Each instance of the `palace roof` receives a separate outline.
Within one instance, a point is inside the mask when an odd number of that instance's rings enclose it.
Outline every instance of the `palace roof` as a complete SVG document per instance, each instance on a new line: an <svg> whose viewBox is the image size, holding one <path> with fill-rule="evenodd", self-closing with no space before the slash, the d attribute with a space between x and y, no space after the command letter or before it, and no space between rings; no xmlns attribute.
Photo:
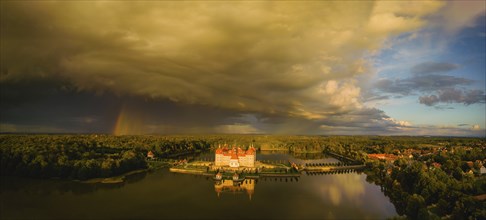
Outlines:
<svg viewBox="0 0 486 220"><path fill-rule="evenodd" d="M231 156L233 160L234 159L237 159L238 156L254 155L256 151L254 147L249 147L246 151L244 150L240 147L233 146L233 148L232 149L228 149L227 147L220 148L222 147L217 148L215 152L217 154L221 154L225 156ZM233 158L234 157L236 158Z"/></svg>

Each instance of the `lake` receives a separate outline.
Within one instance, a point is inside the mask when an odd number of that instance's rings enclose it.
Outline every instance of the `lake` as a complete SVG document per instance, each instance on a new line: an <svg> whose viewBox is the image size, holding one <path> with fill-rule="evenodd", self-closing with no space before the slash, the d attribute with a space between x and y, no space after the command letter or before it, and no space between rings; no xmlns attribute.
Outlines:
<svg viewBox="0 0 486 220"><path fill-rule="evenodd" d="M247 182L236 188L227 182L217 186L211 178L199 176L170 173L167 168L146 173L137 174L127 178L125 182L120 184L88 184L70 181L54 180L43 180L8 177L2 177L0 198L1 204L0 211L1 219L166 219L310 219L384 219L396 215L395 208L377 185L366 182L366 175L362 173L354 173L302 176L298 179L263 179ZM334 162L338 160L320 155L293 155L278 153L258 153L257 160L292 160L299 163L318 163ZM212 159L213 154L203 154L197 158Z"/></svg>

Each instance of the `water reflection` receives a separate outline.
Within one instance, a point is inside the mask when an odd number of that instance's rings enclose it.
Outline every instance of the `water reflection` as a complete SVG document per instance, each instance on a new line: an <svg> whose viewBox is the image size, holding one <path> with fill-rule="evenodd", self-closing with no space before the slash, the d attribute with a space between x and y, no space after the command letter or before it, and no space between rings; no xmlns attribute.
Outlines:
<svg viewBox="0 0 486 220"><path fill-rule="evenodd" d="M214 187L218 197L219 198L222 194L227 193L234 193L232 194L246 192L246 193L251 201L251 199L253 194L254 194L256 181L252 179L247 179L242 181L224 180L215 181Z"/></svg>
<svg viewBox="0 0 486 220"><path fill-rule="evenodd" d="M362 175L341 175L337 174L329 174L329 177L320 177L315 174L311 178L316 178L318 181L305 181L306 188L311 190L309 193L318 194L322 197L323 200L330 200L333 205L339 206L343 200L352 201L356 205L362 205L362 200L356 199L362 197L365 192L365 187L362 183ZM214 181L214 189L219 199L224 194L239 194L246 193L250 201L255 191L255 187L259 181L268 182L295 183L299 181L298 177L289 178L269 177L262 177L258 179L245 179L241 181L229 179L216 180L208 178L205 179ZM323 173L319 175L324 175Z"/></svg>
<svg viewBox="0 0 486 220"><path fill-rule="evenodd" d="M136 183L142 180L146 177L147 173L145 172L135 174L125 177L123 182L106 184L102 183L85 183L77 181L70 181L50 179L35 179L16 177L2 177L1 182L0 193L9 192L19 192L34 195L36 194L44 196L48 196L54 194L61 194L71 193L75 195L79 195L95 193L96 191L111 190L119 189L127 185Z"/></svg>
<svg viewBox="0 0 486 220"><path fill-rule="evenodd" d="M325 185L315 184L315 187L324 199L330 199L333 205L341 205L342 198L344 198L348 201L356 201L361 202L361 200L355 200L363 195L365 190L364 186L361 182L359 175L334 175L332 179ZM355 205L360 205L359 203Z"/></svg>

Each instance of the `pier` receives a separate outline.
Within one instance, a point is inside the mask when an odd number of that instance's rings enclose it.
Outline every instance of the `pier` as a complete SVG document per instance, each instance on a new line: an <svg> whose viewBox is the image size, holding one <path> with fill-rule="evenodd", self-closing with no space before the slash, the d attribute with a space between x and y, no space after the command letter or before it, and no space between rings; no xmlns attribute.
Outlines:
<svg viewBox="0 0 486 220"><path fill-rule="evenodd" d="M359 170L365 168L365 165L346 165L344 166L317 166L307 167L303 169L304 171L309 172L328 172L344 170Z"/></svg>
<svg viewBox="0 0 486 220"><path fill-rule="evenodd" d="M343 155L338 154L333 152L326 152L324 153L332 156L341 161L343 161L351 163L357 163L354 159L347 157Z"/></svg>

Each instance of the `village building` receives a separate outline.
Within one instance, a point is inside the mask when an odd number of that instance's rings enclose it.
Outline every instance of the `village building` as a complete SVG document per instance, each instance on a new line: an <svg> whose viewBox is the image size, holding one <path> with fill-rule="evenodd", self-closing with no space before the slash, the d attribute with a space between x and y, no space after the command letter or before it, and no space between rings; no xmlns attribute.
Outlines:
<svg viewBox="0 0 486 220"><path fill-rule="evenodd" d="M431 170L440 169L442 165L440 163L434 162L430 164L429 169Z"/></svg>
<svg viewBox="0 0 486 220"><path fill-rule="evenodd" d="M154 153L151 151L150 150L147 154L147 158L152 159L156 158L155 157Z"/></svg>
<svg viewBox="0 0 486 220"><path fill-rule="evenodd" d="M398 156L391 154L367 154L368 158L372 159L385 160L389 161L393 161L399 158L398 157Z"/></svg>
<svg viewBox="0 0 486 220"><path fill-rule="evenodd" d="M238 147L234 146L229 150L226 146L224 147L219 146L215 153L215 166L228 166L233 168L244 167L255 167L256 155L256 149L251 145L246 151Z"/></svg>
<svg viewBox="0 0 486 220"><path fill-rule="evenodd" d="M484 166L483 165L480 169L480 175L486 175L486 167Z"/></svg>

